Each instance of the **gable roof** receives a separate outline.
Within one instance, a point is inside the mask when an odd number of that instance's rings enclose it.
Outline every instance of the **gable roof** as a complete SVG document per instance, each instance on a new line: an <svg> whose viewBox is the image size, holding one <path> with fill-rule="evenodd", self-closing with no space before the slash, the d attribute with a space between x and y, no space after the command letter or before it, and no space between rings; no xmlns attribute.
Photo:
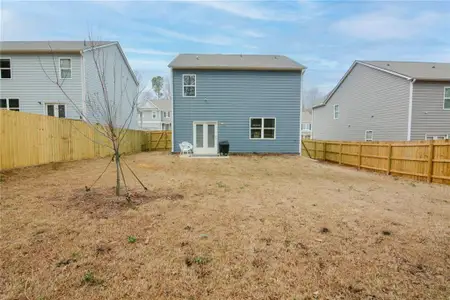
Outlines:
<svg viewBox="0 0 450 300"><path fill-rule="evenodd" d="M414 80L435 81L450 81L450 63L417 62L386 61L360 61L356 60L333 89L326 97L322 103L314 106L313 109L324 106L334 94L353 69L358 64L397 76L410 81Z"/></svg>
<svg viewBox="0 0 450 300"><path fill-rule="evenodd" d="M282 55L244 55L234 54L230 55L222 54L179 54L168 66L174 69L211 69L220 70L224 69L233 70L267 70L290 71L301 71L307 68L306 67L287 57Z"/></svg>
<svg viewBox="0 0 450 300"><path fill-rule="evenodd" d="M153 109L156 108L163 111L169 111L173 110L170 108L172 107L171 102L170 100L152 100L148 101L143 105L139 107L139 110Z"/></svg>
<svg viewBox="0 0 450 300"><path fill-rule="evenodd" d="M0 53L48 53L52 52L61 53L80 53L80 51L86 50L94 46L104 46L109 44L118 43L113 41L2 41L0 44Z"/></svg>

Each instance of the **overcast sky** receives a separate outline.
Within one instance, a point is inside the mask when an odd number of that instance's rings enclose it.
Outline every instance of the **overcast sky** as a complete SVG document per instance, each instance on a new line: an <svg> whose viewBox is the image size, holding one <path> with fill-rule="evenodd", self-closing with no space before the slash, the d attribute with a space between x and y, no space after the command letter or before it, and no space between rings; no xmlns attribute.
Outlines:
<svg viewBox="0 0 450 300"><path fill-rule="evenodd" d="M450 1L324 1L289 0L277 1L137 1L0 1L1 40L85 40L91 30L96 38L120 41L133 68L141 73L147 82L153 75L168 75L167 65L177 53L231 53L284 54L308 67L305 79L305 88L317 87L325 94L334 86L355 59L370 60L409 60L450 62Z"/></svg>

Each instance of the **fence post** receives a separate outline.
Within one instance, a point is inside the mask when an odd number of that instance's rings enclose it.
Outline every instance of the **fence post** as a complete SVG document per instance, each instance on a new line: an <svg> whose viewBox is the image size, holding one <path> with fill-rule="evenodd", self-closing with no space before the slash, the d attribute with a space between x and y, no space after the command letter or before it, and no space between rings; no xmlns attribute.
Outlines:
<svg viewBox="0 0 450 300"><path fill-rule="evenodd" d="M339 164L342 164L342 149L343 145L344 144L340 143L339 158Z"/></svg>
<svg viewBox="0 0 450 300"><path fill-rule="evenodd" d="M432 182L433 168L434 148L434 141L432 140L430 140L428 158L428 173L427 180L428 178L428 183L430 183Z"/></svg>
<svg viewBox="0 0 450 300"><path fill-rule="evenodd" d="M327 159L326 153L327 149L327 144L328 143L324 142L324 148L323 152L324 160L325 162Z"/></svg>
<svg viewBox="0 0 450 300"><path fill-rule="evenodd" d="M318 142L314 141L314 159L317 159L317 143Z"/></svg>
<svg viewBox="0 0 450 300"><path fill-rule="evenodd" d="M390 175L392 159L392 144L389 144L388 147L388 154L387 171L387 175Z"/></svg>
<svg viewBox="0 0 450 300"><path fill-rule="evenodd" d="M362 145L361 141L358 145L359 150L358 153L358 169L361 169L362 152Z"/></svg>

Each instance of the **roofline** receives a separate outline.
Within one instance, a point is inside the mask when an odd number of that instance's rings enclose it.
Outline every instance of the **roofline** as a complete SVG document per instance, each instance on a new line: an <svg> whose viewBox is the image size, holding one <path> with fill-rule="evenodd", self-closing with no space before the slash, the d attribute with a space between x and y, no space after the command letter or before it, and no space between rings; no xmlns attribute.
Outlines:
<svg viewBox="0 0 450 300"><path fill-rule="evenodd" d="M320 104L313 106L313 109L318 108L325 106L334 94L351 72L357 64L360 64L373 69L387 73L391 74L392 75L400 77L409 81L413 80L415 78L408 77L402 74L381 68L375 66L361 61L355 60L351 66L333 89L327 96L324 101Z"/></svg>
<svg viewBox="0 0 450 300"><path fill-rule="evenodd" d="M243 66L242 67L220 66L171 66L169 63L168 67L173 69L174 70L244 70L265 71L296 71L300 72L307 69L307 67L292 67L288 68L284 67L263 67L251 66L247 67Z"/></svg>
<svg viewBox="0 0 450 300"><path fill-rule="evenodd" d="M381 71L388 73L392 75L397 76L403 78L407 80L412 80L413 78L403 74L390 70L376 66L366 62L358 61L354 61L365 66Z"/></svg>
<svg viewBox="0 0 450 300"><path fill-rule="evenodd" d="M0 49L0 54L50 54L54 53L67 54L80 54L80 50L62 50L44 49L38 49L40 50L34 49L28 49L6 50Z"/></svg>
<svg viewBox="0 0 450 300"><path fill-rule="evenodd" d="M153 100L148 100L147 102L151 104L152 105L153 105L153 108L147 107L141 107L137 109L141 111L146 111L155 109L156 108L158 110L162 110L161 108L154 103L153 102Z"/></svg>
<svg viewBox="0 0 450 300"><path fill-rule="evenodd" d="M107 47L111 46L116 45L123 59L133 78L133 79L137 86L141 85L140 84L136 76L136 75L130 65L126 56L121 47L119 42L115 41L107 44L90 47L86 49L81 50L81 53L83 53L101 48Z"/></svg>

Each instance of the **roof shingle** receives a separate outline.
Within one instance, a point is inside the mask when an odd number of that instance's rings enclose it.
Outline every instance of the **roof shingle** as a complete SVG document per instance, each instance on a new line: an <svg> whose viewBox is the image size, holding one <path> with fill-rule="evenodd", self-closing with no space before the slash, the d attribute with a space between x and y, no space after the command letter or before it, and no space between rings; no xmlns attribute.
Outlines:
<svg viewBox="0 0 450 300"><path fill-rule="evenodd" d="M296 71L300 71L307 68L306 67L285 56L279 55L243 55L235 54L231 55L219 54L179 54L168 66L174 69L218 69L241 70L273 70Z"/></svg>
<svg viewBox="0 0 450 300"><path fill-rule="evenodd" d="M48 51L59 52L79 52L83 50L87 49L93 46L100 46L110 44L115 42L107 41L2 41L0 44L0 52L4 53L11 52L27 52L31 53L36 52L44 52Z"/></svg>
<svg viewBox="0 0 450 300"><path fill-rule="evenodd" d="M421 62L412 62L390 61L360 61L363 63L371 65L382 69L387 71L391 71L405 76L413 79L422 80L434 80L443 81L450 80L450 63Z"/></svg>

